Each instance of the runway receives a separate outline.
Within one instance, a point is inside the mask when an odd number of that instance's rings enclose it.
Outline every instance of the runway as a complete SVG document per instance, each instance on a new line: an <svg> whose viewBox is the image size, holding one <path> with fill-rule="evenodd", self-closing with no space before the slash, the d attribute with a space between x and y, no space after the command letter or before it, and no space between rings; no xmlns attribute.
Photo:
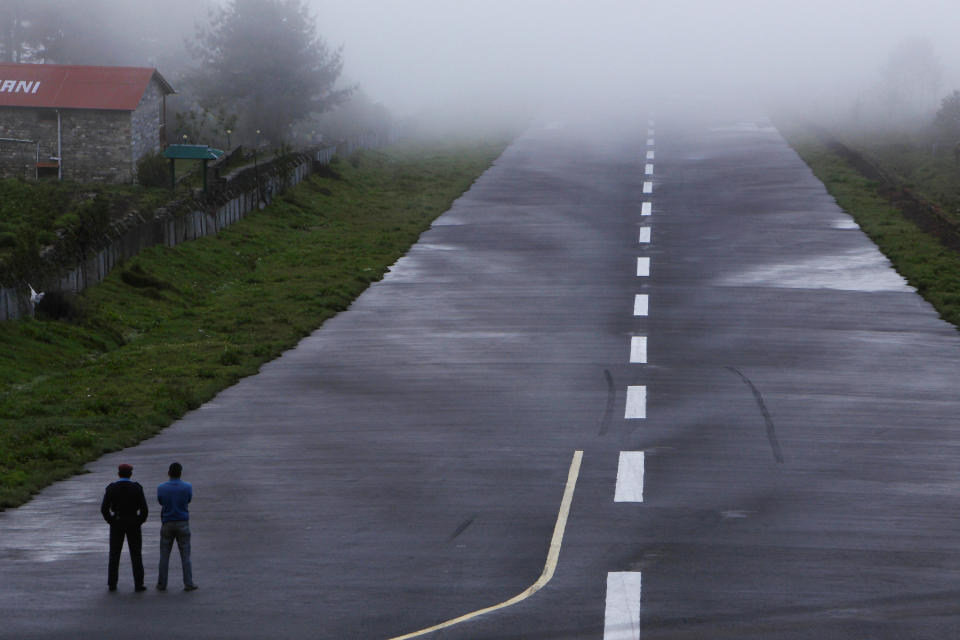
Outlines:
<svg viewBox="0 0 960 640"><path fill-rule="evenodd" d="M190 638L459 639L946 638L960 625L957 499L960 473L957 431L960 337L896 273L766 120L755 116L692 122L646 112L596 129L561 119L540 122L524 133L380 281L299 345L152 439L89 465L89 473L52 486L26 506L0 514L0 638L168 638L172 620ZM125 555L118 593L106 592L106 531L97 507L119 461L131 462L150 499L172 460L180 461L196 495L191 505L196 591L134 594ZM148 585L156 577L159 508L143 528Z"/></svg>

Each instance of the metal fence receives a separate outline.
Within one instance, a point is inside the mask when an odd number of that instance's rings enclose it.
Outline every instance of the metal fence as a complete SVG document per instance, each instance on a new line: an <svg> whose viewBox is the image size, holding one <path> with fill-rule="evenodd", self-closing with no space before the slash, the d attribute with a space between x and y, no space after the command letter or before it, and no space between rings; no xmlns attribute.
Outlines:
<svg viewBox="0 0 960 640"><path fill-rule="evenodd" d="M208 235L212 235L244 218L250 212L269 202L273 196L299 183L312 173L314 167L329 164L336 155L347 155L358 150L379 147L391 142L391 136L372 134L353 137L336 145L312 150L298 156L296 162L284 157L264 163L255 169L257 176L251 183L249 171L240 172L221 186L221 193L226 194L214 207L197 201L184 213L177 207L177 214L162 208L147 216L141 215L114 224L110 234L111 240L100 249L71 267L56 270L56 275L30 282L38 291L51 290L78 292L103 281L114 267L149 247L160 245L170 247ZM20 288L0 287L0 321L32 316L35 310L25 282Z"/></svg>

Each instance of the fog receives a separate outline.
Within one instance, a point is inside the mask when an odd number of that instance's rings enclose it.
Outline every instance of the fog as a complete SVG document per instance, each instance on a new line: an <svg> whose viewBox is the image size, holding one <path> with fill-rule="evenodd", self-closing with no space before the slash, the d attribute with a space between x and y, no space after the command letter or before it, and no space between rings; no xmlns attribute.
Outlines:
<svg viewBox="0 0 960 640"><path fill-rule="evenodd" d="M872 0L810 0L785 2L774 0L483 0L311 0L326 39L344 45L345 75L362 84L369 94L400 113L414 113L431 107L478 104L488 107L578 105L656 102L667 108L713 108L719 103L741 103L758 109L787 106L823 111L849 109L851 104L880 81L880 71L895 45L907 38L926 38L944 66L940 89L944 95L960 83L954 62L960 60L960 4L953 0Z"/></svg>
<svg viewBox="0 0 960 640"><path fill-rule="evenodd" d="M952 90L960 87L960 4L953 0L805 0L801 2L766 0L304 0L316 19L317 33L334 50L342 46L343 69L339 87L358 86L368 103L383 103L396 118L446 119L466 126L556 112L590 114L602 109L712 112L724 107L762 112L787 109L820 118L887 111L896 115L927 115ZM184 45L212 7L225 5L225 0L85 0L0 0L0 22L16 7L53 7L33 20L61 21L66 38L51 48L53 55L37 61L155 66L180 89L183 103L190 104L188 72L199 61ZM891 73L891 56L906 41L926 45L934 63L909 61ZM8 33L0 33L0 50ZM904 103L889 109L892 100Z"/></svg>

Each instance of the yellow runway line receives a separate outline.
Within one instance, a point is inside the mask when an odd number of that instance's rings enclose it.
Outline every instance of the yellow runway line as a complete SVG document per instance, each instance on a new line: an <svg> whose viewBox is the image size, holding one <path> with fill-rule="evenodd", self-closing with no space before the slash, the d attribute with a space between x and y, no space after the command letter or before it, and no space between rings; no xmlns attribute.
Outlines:
<svg viewBox="0 0 960 640"><path fill-rule="evenodd" d="M578 478L583 452L578 450L574 454L569 470L565 489L543 572L537 580L527 589L506 601L486 608L475 611L421 630L392 638L389 640L405 640L417 637L462 623L485 614L511 606L528 598L548 583L553 577L557 564L568 517L574 489Z"/></svg>

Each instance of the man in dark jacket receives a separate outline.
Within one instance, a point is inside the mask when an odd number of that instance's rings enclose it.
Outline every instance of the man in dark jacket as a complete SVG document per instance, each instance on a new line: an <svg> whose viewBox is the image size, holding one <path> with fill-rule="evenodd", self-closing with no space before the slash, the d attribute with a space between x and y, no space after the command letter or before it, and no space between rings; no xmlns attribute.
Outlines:
<svg viewBox="0 0 960 640"><path fill-rule="evenodd" d="M108 569L108 589L115 592L117 586L119 562L124 541L126 539L133 571L136 592L144 592L144 569L142 559L142 542L141 527L148 517L148 509L142 486L138 483L131 480L133 468L130 464L120 464L118 470L119 480L108 485L101 506L101 513L110 526L110 545Z"/></svg>

